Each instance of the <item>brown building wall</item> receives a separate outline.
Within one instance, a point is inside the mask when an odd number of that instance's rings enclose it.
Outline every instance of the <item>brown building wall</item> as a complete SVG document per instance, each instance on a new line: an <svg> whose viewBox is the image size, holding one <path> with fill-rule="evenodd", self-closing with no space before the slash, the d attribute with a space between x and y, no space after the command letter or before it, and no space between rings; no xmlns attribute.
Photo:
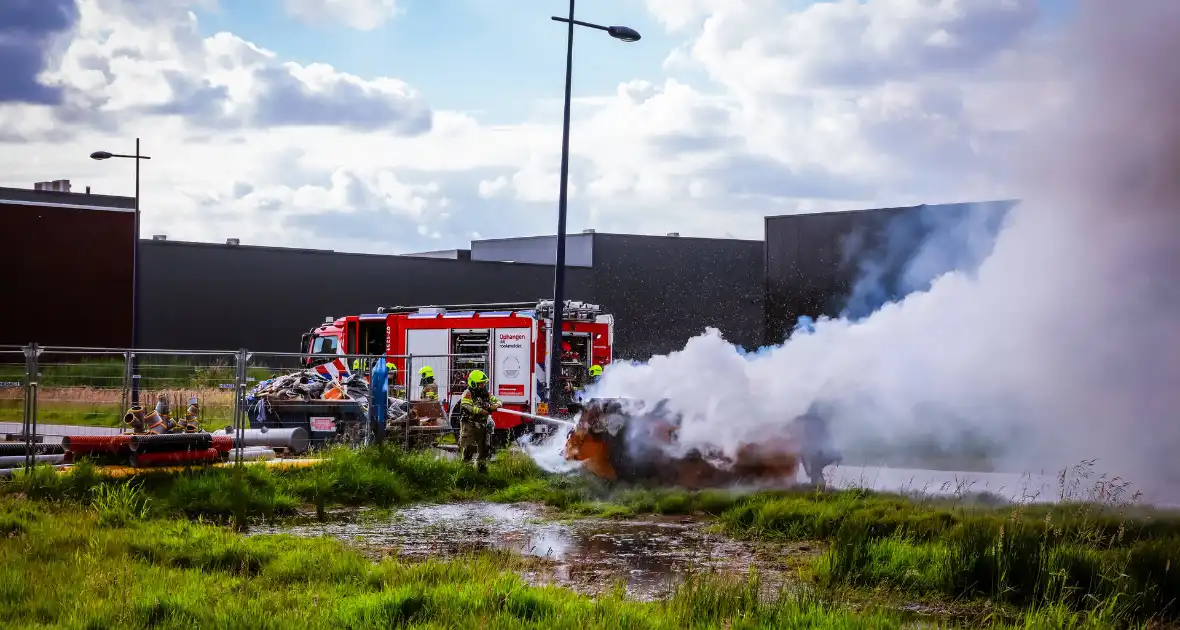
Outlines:
<svg viewBox="0 0 1180 630"><path fill-rule="evenodd" d="M0 344L25 344L35 341L39 344L94 347L126 347L130 344L132 291L132 251L134 235L134 213L125 211L90 210L7 203L0 199L0 250L8 263L3 282L3 296L0 300Z"/></svg>

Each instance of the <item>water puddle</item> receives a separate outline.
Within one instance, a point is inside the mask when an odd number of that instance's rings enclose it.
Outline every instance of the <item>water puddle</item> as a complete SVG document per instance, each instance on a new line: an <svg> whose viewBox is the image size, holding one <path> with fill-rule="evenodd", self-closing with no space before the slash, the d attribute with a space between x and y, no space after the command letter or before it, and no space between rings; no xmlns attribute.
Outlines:
<svg viewBox="0 0 1180 630"><path fill-rule="evenodd" d="M545 510L534 506L477 502L469 503L414 506L375 519L362 513L324 523L260 527L253 533L285 533L300 536L332 536L381 553L410 559L447 558L473 551L499 549L539 559L534 568L521 573L532 584L555 584L590 594L604 593L621 581L630 597L650 599L668 596L675 584L690 573L719 572L743 575L754 566L767 589L778 589L787 573L782 560L771 560L771 554L759 553L757 547L708 531L705 524L684 518L651 518L623 521L592 519L565 521L546 520Z"/></svg>

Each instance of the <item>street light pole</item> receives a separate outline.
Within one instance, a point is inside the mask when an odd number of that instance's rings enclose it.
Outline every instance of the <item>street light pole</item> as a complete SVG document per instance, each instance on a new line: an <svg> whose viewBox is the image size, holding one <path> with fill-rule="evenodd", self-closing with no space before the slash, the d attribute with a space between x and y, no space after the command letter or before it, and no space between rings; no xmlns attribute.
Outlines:
<svg viewBox="0 0 1180 630"><path fill-rule="evenodd" d="M132 251L132 291L131 334L131 358L132 362L131 371L131 401L133 405L139 404L139 382L138 357L135 351L138 347L138 333L140 302L139 256L140 242L140 161L152 159L141 154L140 143L140 138L136 138L134 155L116 154L104 151L91 152L90 158L97 160L104 160L112 158L134 159L135 163L134 224L134 239Z"/></svg>
<svg viewBox="0 0 1180 630"><path fill-rule="evenodd" d="M556 246L553 309L552 317L548 398L552 413L556 413L558 396L561 390L561 363L563 343L563 310L565 298L566 236L567 226L569 153L571 116L572 86L572 58L575 25L605 31L613 37L627 43L640 40L640 34L632 28L620 26L606 26L575 20L575 0L570 0L568 18L553 16L551 20L568 23L563 123Z"/></svg>

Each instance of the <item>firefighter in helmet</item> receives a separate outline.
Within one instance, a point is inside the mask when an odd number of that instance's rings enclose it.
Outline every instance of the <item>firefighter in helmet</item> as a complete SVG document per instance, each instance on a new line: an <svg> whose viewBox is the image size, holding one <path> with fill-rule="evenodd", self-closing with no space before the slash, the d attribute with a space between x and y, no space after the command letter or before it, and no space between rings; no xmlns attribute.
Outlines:
<svg viewBox="0 0 1180 630"><path fill-rule="evenodd" d="M438 401L438 386L435 380L434 372L432 367L428 365L420 368L419 373L420 378L419 385L421 393L421 397L426 400L433 401Z"/></svg>
<svg viewBox="0 0 1180 630"><path fill-rule="evenodd" d="M459 407L460 436L459 445L464 463L470 461L474 453L479 472L486 472L486 461L488 457L488 438L494 427L490 413L502 406L499 400L488 391L488 376L482 370L473 370L468 377L468 388L464 391Z"/></svg>
<svg viewBox="0 0 1180 630"><path fill-rule="evenodd" d="M387 371L388 391L390 395L399 398L403 398L402 393L397 383L398 370L396 366L392 361L387 359L386 362Z"/></svg>
<svg viewBox="0 0 1180 630"><path fill-rule="evenodd" d="M593 365L589 368L589 378L586 386L592 385L597 383L602 375L604 370L602 366L597 364Z"/></svg>

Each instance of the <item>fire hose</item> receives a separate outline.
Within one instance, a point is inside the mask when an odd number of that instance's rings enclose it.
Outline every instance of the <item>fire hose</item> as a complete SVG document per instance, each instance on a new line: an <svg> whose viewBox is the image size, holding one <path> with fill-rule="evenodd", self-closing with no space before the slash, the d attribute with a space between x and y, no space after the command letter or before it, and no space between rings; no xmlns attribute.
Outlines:
<svg viewBox="0 0 1180 630"><path fill-rule="evenodd" d="M566 420L523 412L504 408L496 409L497 412L506 413L529 419L536 421L549 422L565 425L572 429L576 426L575 423Z"/></svg>

